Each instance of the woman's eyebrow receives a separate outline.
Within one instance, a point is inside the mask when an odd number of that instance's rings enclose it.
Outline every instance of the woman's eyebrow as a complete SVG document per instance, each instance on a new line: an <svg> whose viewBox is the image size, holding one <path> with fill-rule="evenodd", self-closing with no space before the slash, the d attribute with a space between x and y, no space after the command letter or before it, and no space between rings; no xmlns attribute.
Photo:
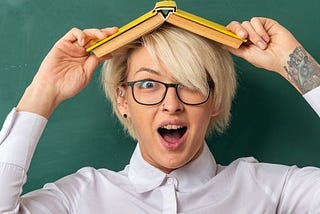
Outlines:
<svg viewBox="0 0 320 214"><path fill-rule="evenodd" d="M140 72L146 72L160 76L160 72L156 70L149 68L146 67L142 67L138 69L135 73L136 74Z"/></svg>

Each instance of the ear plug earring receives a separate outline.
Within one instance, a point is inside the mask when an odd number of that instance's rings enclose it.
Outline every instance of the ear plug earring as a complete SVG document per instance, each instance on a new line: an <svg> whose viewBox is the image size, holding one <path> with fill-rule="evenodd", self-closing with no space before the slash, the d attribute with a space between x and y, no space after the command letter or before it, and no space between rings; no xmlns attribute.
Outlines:
<svg viewBox="0 0 320 214"><path fill-rule="evenodd" d="M123 91L120 89L119 88L118 95L118 96L123 97Z"/></svg>
<svg viewBox="0 0 320 214"><path fill-rule="evenodd" d="M127 114L123 114L123 117L126 118L127 118Z"/></svg>

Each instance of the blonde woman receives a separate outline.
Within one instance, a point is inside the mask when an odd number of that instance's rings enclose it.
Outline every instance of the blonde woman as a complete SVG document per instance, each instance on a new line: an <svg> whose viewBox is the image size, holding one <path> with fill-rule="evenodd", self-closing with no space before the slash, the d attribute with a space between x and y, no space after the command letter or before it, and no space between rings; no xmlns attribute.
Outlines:
<svg viewBox="0 0 320 214"><path fill-rule="evenodd" d="M172 26L165 25L127 46L109 55L99 59L85 52L85 48L95 40L116 33L116 28L81 30L74 28L56 43L42 63L38 72L15 109L11 112L6 120L0 136L0 213L178 213L317 213L320 209L320 170L316 168L301 168L259 163L252 158L239 159L226 166L217 165L205 142L205 136L213 132L222 132L228 124L232 99L236 89L236 79L232 60L228 51L245 59L256 66L278 73L288 80L304 97L320 116L320 66L287 30L275 21L267 18L254 18L249 21L241 23L231 22L227 28L245 39L249 39L253 43L234 50ZM115 172L104 169L83 168L76 173L49 184L42 189L20 196L33 153L47 121L54 110L61 102L76 95L89 83L94 70L98 64L108 58L103 68L103 84L116 114L128 132L137 141L137 146L128 165L123 171Z"/></svg>

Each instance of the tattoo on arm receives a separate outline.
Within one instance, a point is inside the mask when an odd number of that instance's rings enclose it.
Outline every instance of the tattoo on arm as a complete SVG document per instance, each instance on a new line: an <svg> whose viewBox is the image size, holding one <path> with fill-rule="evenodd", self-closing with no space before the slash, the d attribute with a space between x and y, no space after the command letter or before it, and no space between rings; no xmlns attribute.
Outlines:
<svg viewBox="0 0 320 214"><path fill-rule="evenodd" d="M320 67L318 63L313 59L311 55L307 53L305 49L302 47L297 47L289 56L289 61L287 61L287 66L283 66L286 71L291 82L292 81L297 86L300 91L304 94L313 89L319 86L320 86Z"/></svg>

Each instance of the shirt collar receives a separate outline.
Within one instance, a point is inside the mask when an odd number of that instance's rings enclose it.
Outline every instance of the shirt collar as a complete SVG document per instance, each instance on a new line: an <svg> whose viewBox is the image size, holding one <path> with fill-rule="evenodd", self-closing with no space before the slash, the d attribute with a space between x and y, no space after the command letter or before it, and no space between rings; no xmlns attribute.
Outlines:
<svg viewBox="0 0 320 214"><path fill-rule="evenodd" d="M214 158L211 153L206 143L202 152L198 158L184 166L178 169L173 171L168 175L157 168L151 165L144 160L141 154L138 143L136 148L131 158L129 168L128 175L129 179L134 186L137 192L141 193L153 190L162 184L167 177L174 177L177 181L177 185L176 187L179 192L187 192L191 191L196 188L205 183L215 176L217 167Z"/></svg>

